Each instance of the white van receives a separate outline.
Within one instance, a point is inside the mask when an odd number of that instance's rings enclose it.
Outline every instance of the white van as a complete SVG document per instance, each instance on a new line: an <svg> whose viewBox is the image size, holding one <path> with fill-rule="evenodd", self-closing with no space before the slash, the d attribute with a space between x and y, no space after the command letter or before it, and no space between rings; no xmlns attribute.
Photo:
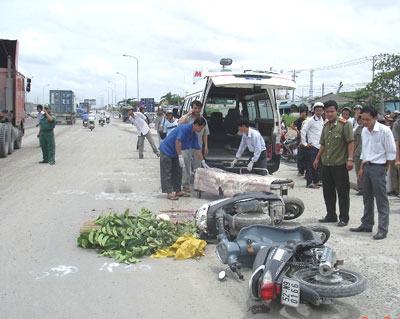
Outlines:
<svg viewBox="0 0 400 319"><path fill-rule="evenodd" d="M237 121L242 116L248 118L252 126L258 129L266 141L268 161L268 169L271 174L279 169L280 161L280 117L276 95L276 89L294 89L296 86L294 81L275 72L245 70L239 71L228 70L224 67L231 64L231 59L222 59L220 64L224 66L221 71L207 72L203 78L195 83L185 98L181 111L182 116L190 110L191 101L198 100L203 104L203 115L206 119L210 128L209 145L209 152L206 159L210 166L223 168L228 166L235 156L240 143L241 137L238 133ZM249 160L248 154L244 154L242 160Z"/></svg>

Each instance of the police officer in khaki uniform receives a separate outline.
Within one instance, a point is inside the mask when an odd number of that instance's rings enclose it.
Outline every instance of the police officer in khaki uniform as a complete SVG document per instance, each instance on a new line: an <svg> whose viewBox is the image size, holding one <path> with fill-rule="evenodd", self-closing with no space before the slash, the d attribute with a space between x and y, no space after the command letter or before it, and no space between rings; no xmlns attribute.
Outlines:
<svg viewBox="0 0 400 319"><path fill-rule="evenodd" d="M335 100L330 100L324 103L327 122L324 126L322 132L320 142L321 147L313 164L315 169L318 167L320 160L322 160L322 172L323 192L327 213L325 217L318 221L322 223L337 222L336 205L337 196L339 200L339 209L340 213L338 227L348 226L349 218L349 210L350 204L349 195L350 187L348 171L352 170L353 166L353 154L354 146L352 125L344 119L339 119L337 115L338 106Z"/></svg>

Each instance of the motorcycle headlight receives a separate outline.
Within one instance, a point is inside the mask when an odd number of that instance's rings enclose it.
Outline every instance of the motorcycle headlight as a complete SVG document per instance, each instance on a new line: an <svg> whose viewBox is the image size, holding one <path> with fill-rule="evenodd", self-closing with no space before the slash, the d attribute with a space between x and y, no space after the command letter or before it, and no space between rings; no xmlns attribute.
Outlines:
<svg viewBox="0 0 400 319"><path fill-rule="evenodd" d="M209 206L209 204L205 204L202 206L196 211L195 216L195 223L198 228L203 231L206 231L207 227L207 214Z"/></svg>

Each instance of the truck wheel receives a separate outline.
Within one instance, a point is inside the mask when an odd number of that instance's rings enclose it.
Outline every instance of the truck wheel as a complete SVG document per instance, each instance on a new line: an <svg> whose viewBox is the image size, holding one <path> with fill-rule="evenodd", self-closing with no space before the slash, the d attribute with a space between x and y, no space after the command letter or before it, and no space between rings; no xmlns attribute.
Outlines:
<svg viewBox="0 0 400 319"><path fill-rule="evenodd" d="M0 124L0 158L4 158L7 157L8 153L9 142L8 131L8 125L4 124Z"/></svg>
<svg viewBox="0 0 400 319"><path fill-rule="evenodd" d="M8 154L12 154L14 151L14 142L16 139L17 137L16 130L10 123L9 128L9 145Z"/></svg>
<svg viewBox="0 0 400 319"><path fill-rule="evenodd" d="M22 145L22 135L23 137L22 131L18 129L17 137L16 138L14 144L14 149L20 149Z"/></svg>

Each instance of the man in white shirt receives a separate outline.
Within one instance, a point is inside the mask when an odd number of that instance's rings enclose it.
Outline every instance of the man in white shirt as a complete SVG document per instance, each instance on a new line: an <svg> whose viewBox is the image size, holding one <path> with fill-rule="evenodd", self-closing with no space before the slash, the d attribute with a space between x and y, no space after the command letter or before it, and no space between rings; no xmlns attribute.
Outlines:
<svg viewBox="0 0 400 319"><path fill-rule="evenodd" d="M314 169L313 164L320 148L320 143L319 143L324 123L322 116L324 108L324 104L320 102L316 102L313 107L314 115L310 118L305 121L301 129L301 144L305 147L307 151L307 155L306 186L308 188L320 188L320 164L317 169Z"/></svg>
<svg viewBox="0 0 400 319"><path fill-rule="evenodd" d="M239 131L242 135L242 139L235 158L231 164L231 168L233 168L244 152L247 148L252 154L248 164L247 169L250 173L255 167L254 173L261 175L268 175L267 164L266 147L264 139L259 132L255 129L250 127L249 119L245 118L241 118L238 123Z"/></svg>
<svg viewBox="0 0 400 319"><path fill-rule="evenodd" d="M164 136L168 136L178 125L178 119L174 118L172 110L168 110L164 119L163 120L163 131L166 135Z"/></svg>
<svg viewBox="0 0 400 319"><path fill-rule="evenodd" d="M377 120L378 113L373 107L365 107L361 112L364 127L362 131L362 149L360 157L362 161L361 167L359 171L359 176L363 178L363 191L364 213L359 227L350 229L350 231L357 232L371 232L374 224L374 197L375 197L378 210L378 232L372 237L377 240L386 238L388 230L389 220L389 204L386 189L386 177L387 169L391 162L396 159L396 147L393 135L389 127L379 123Z"/></svg>
<svg viewBox="0 0 400 319"><path fill-rule="evenodd" d="M147 123L146 118L141 112L133 112L133 108L128 110L129 121L136 127L138 134L138 141L139 159L143 159L144 143L144 139L146 138L150 144L154 153L158 156L160 155L159 151L156 146L152 138L150 129Z"/></svg>

